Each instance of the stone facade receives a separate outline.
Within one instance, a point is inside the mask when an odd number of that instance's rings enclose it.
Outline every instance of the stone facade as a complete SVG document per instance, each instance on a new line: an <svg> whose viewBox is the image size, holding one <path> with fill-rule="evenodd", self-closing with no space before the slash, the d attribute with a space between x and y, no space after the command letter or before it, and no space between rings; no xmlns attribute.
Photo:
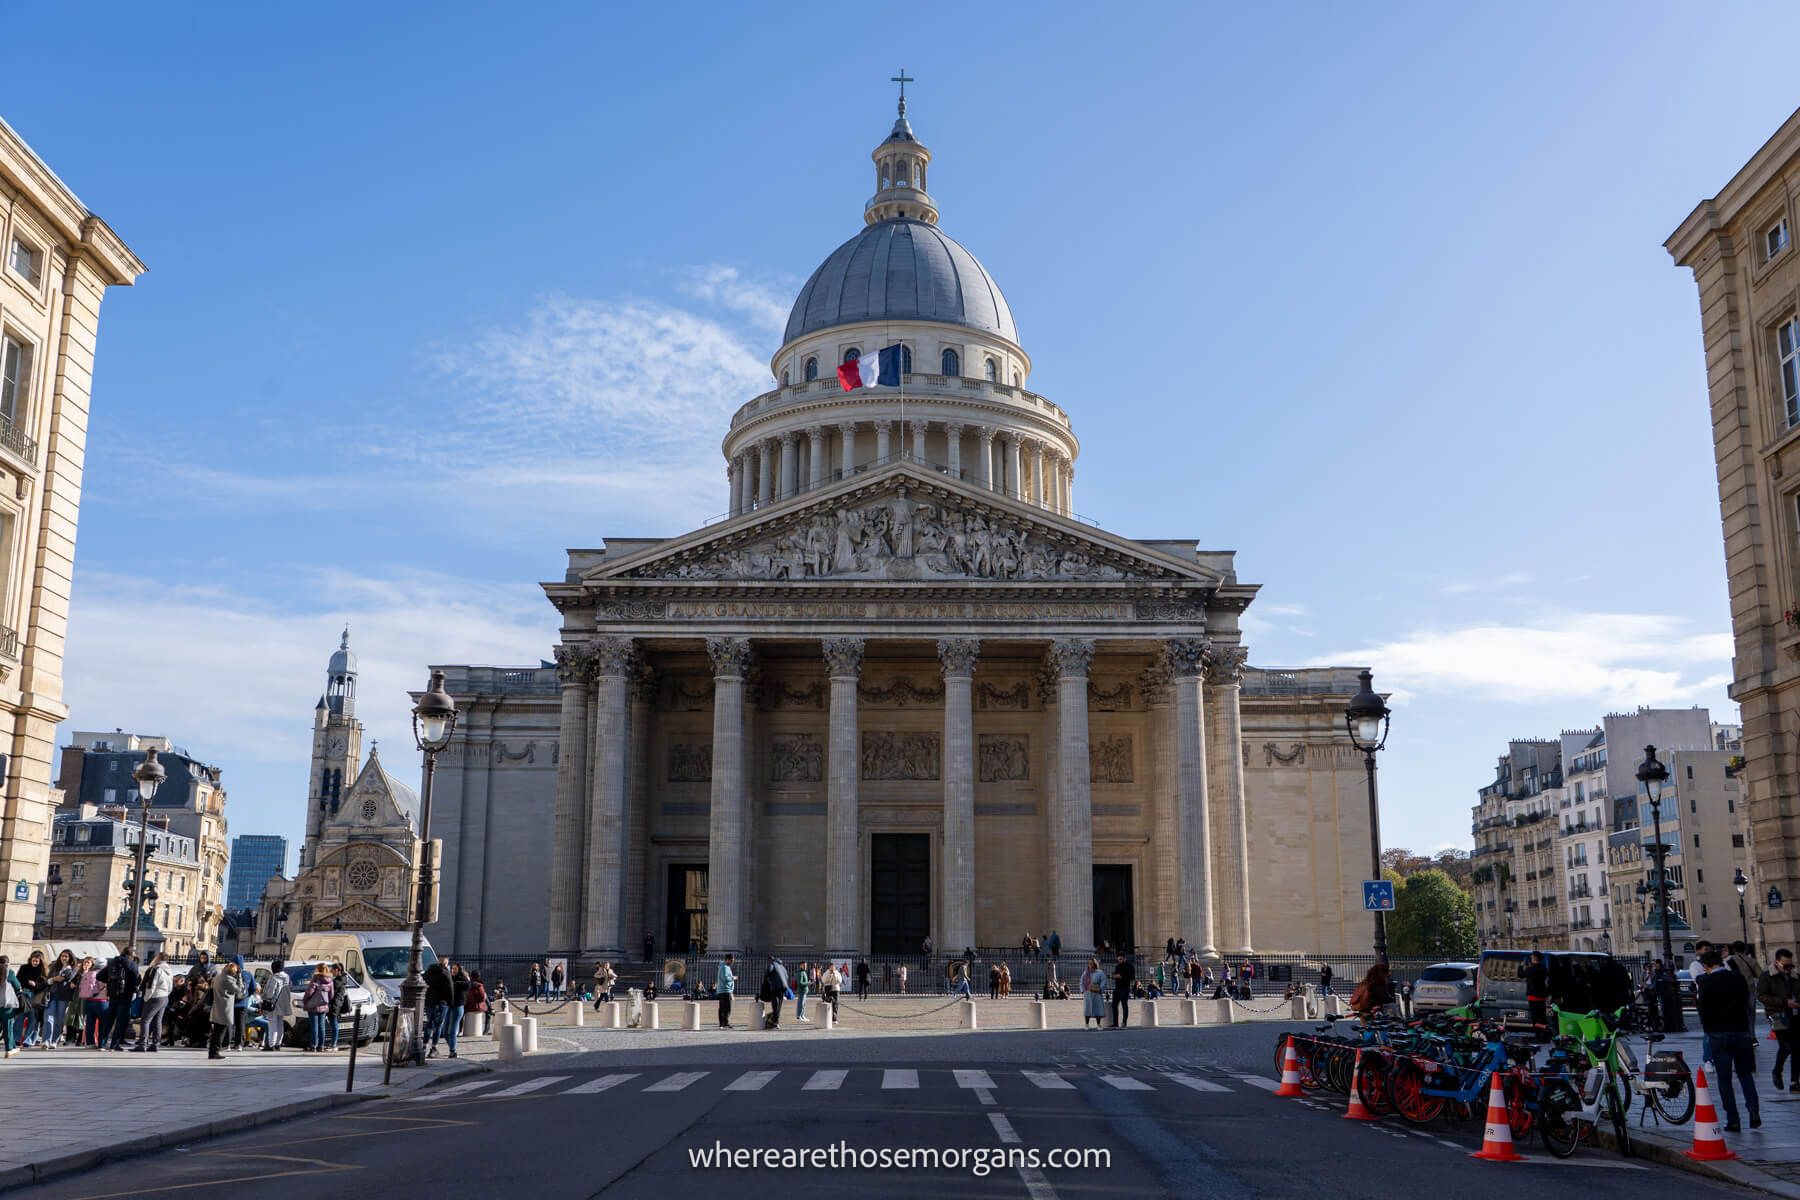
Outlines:
<svg viewBox="0 0 1800 1200"><path fill-rule="evenodd" d="M868 228L838 249L805 285L770 368L780 386L740 408L723 440L730 516L679 538L609 539L603 548L570 550L565 575L543 587L562 617L554 668L443 668L465 716L438 769L433 833L445 841L444 907L430 934L441 951L611 957L643 947L884 953L1017 944L1022 934L1057 932L1070 953L1104 940L1149 945L1177 935L1211 952L1350 949L1368 944L1359 886L1370 870L1364 772L1343 725L1355 671L1248 669L1238 620L1258 589L1238 579L1233 552L1120 537L1073 516L1073 464L1080 450L1067 413L1024 387L1030 364L991 276L936 228L938 207L923 190L928 155L903 116L874 154L879 189L864 211ZM914 360L880 388L841 386L836 367L886 350Z"/></svg>
<svg viewBox="0 0 1800 1200"><path fill-rule="evenodd" d="M1701 202L1664 244L1676 263L1693 271L1698 291L1734 637L1732 698L1739 702L1743 727L1743 791L1749 819L1748 854L1753 890L1771 945L1792 945L1800 933L1800 695L1800 250L1800 117L1797 111L1714 198ZM1770 887L1779 890L1785 902L1775 909L1766 905Z"/></svg>
<svg viewBox="0 0 1800 1200"><path fill-rule="evenodd" d="M0 713L8 770L0 785L0 879L27 882L27 898L17 899L12 885L0 892L0 951L21 962L47 867L52 818L51 783L56 727L69 713L63 701L62 665L101 300L107 288L132 284L145 267L101 218L91 213L4 121L0 121L0 377L0 573Z"/></svg>

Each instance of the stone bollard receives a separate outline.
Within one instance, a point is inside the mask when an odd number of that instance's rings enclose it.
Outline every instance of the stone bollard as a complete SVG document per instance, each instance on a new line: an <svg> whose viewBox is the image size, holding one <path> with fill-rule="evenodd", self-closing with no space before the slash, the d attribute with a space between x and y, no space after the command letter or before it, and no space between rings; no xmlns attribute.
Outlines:
<svg viewBox="0 0 1800 1200"><path fill-rule="evenodd" d="M1141 1019L1141 1025L1146 1028L1160 1028L1160 1021L1158 1009L1158 1002L1154 1000L1146 1000L1140 1005Z"/></svg>
<svg viewBox="0 0 1800 1200"><path fill-rule="evenodd" d="M648 1002L643 1005L643 1014L641 1028L649 1030L660 1030L660 1003Z"/></svg>
<svg viewBox="0 0 1800 1200"><path fill-rule="evenodd" d="M515 1023L515 1016L510 1008L502 1008L497 1015L496 1023L497 1027L512 1027Z"/></svg>
<svg viewBox="0 0 1800 1200"><path fill-rule="evenodd" d="M1047 1016L1047 1006L1041 998L1033 998L1028 1001L1027 1019L1029 1027L1039 1030L1044 1030L1048 1029Z"/></svg>
<svg viewBox="0 0 1800 1200"><path fill-rule="evenodd" d="M1293 1019L1300 1020L1310 1019L1310 1010L1311 1006L1309 998L1303 995L1298 995L1292 998L1290 1005L1290 1014Z"/></svg>
<svg viewBox="0 0 1800 1200"><path fill-rule="evenodd" d="M524 1041L524 1030L522 1026L509 1022L499 1026L498 1056L500 1061L505 1062L517 1061L525 1056Z"/></svg>
<svg viewBox="0 0 1800 1200"><path fill-rule="evenodd" d="M571 1023L573 1027L585 1027L585 1010L583 1002L576 1000L570 1002L572 1016Z"/></svg>
<svg viewBox="0 0 1800 1200"><path fill-rule="evenodd" d="M977 1007L972 999L965 999L962 1003L962 1027L971 1030L978 1029L978 1022Z"/></svg>
<svg viewBox="0 0 1800 1200"><path fill-rule="evenodd" d="M1216 1009L1214 1020L1220 1023L1230 1024L1235 1022L1236 1016L1233 1001L1228 997L1222 997L1213 1002Z"/></svg>
<svg viewBox="0 0 1800 1200"><path fill-rule="evenodd" d="M1181 1001L1184 1023L1191 1026L1197 1026L1202 1023L1201 1019L1200 1008L1202 1001L1197 998L1188 998Z"/></svg>
<svg viewBox="0 0 1800 1200"><path fill-rule="evenodd" d="M696 1002L684 1002L682 1006L683 1010L681 1026L684 1030L697 1031L701 1028L701 1005Z"/></svg>
<svg viewBox="0 0 1800 1200"><path fill-rule="evenodd" d="M835 1011L830 1003L822 1003L819 1007L821 1015L821 1028L826 1031L832 1031L836 1025Z"/></svg>
<svg viewBox="0 0 1800 1200"><path fill-rule="evenodd" d="M538 1052L538 1017L528 1017L522 1019L518 1026L521 1030L524 1052L528 1054Z"/></svg>
<svg viewBox="0 0 1800 1200"><path fill-rule="evenodd" d="M1329 998L1328 1011L1329 1015L1340 1017L1344 1016L1345 1010L1342 1000L1338 997L1334 995Z"/></svg>
<svg viewBox="0 0 1800 1200"><path fill-rule="evenodd" d="M460 1036L464 1039L476 1038L484 1036L482 1029L484 1013L475 1011L469 1011L464 1014L460 1029Z"/></svg>
<svg viewBox="0 0 1800 1200"><path fill-rule="evenodd" d="M606 1029L617 1029L621 1027L621 1005L618 1001L604 1003L598 1006L595 1015L595 1022L598 1027Z"/></svg>

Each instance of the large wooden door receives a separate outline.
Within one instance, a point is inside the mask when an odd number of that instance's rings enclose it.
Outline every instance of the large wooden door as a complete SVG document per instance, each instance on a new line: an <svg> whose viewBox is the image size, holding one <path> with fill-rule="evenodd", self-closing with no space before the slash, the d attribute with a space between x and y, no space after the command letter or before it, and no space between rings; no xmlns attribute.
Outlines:
<svg viewBox="0 0 1800 1200"><path fill-rule="evenodd" d="M708 937L707 921L709 872L706 864L669 864L667 870L666 922L664 952L685 955L690 949L704 946Z"/></svg>
<svg viewBox="0 0 1800 1200"><path fill-rule="evenodd" d="M1092 869L1094 935L1096 947L1104 940L1115 949L1132 950L1135 945L1133 914L1132 869L1130 865L1096 865Z"/></svg>
<svg viewBox="0 0 1800 1200"><path fill-rule="evenodd" d="M930 838L928 834L873 834L871 838L870 899L872 954L917 954L930 931L931 908Z"/></svg>

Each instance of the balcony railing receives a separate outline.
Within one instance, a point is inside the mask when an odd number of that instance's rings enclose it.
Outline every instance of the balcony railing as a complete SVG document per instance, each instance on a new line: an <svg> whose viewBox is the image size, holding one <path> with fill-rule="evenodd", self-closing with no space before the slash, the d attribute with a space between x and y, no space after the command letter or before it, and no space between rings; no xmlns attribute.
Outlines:
<svg viewBox="0 0 1800 1200"><path fill-rule="evenodd" d="M18 662L20 657L19 646L19 636L16 630L0 625L0 658L10 662Z"/></svg>
<svg viewBox="0 0 1800 1200"><path fill-rule="evenodd" d="M0 445L29 462L35 467L37 460L37 442L18 427L10 415L0 412Z"/></svg>
<svg viewBox="0 0 1800 1200"><path fill-rule="evenodd" d="M908 372L903 378L903 389L920 399L974 397L1004 400L1013 405L1037 410L1054 423L1066 429L1070 427L1069 417L1058 405L1023 388L983 379ZM804 401L842 397L844 392L834 372L829 377L778 387L751 399L738 409L730 423L734 429L755 415Z"/></svg>

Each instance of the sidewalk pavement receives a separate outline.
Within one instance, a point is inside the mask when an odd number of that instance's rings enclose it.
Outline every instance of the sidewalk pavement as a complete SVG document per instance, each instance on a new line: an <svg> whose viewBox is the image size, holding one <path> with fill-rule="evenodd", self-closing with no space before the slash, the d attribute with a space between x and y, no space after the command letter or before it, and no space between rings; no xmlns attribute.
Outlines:
<svg viewBox="0 0 1800 1200"><path fill-rule="evenodd" d="M198 1140L357 1101L413 1091L453 1078L486 1071L479 1063L432 1058L423 1069L395 1067L392 1087L382 1087L381 1043L358 1051L354 1091L346 1092L349 1054L243 1051L209 1062L204 1048L166 1048L155 1054L100 1052L74 1046L51 1051L27 1050L0 1064L0 1188L0 1192L88 1168L109 1160Z"/></svg>
<svg viewBox="0 0 1800 1200"><path fill-rule="evenodd" d="M1736 1091L1743 1131L1724 1135L1728 1148L1740 1157L1735 1161L1699 1163L1685 1156L1693 1144L1693 1122L1678 1126L1658 1125L1651 1119L1639 1124L1640 1109L1634 1106L1629 1131L1639 1155L1790 1198L1800 1200L1800 1094L1786 1091L1786 1066L1782 1091L1775 1092L1771 1076L1775 1046L1766 1036L1766 1025L1760 1021L1755 1078L1763 1125L1758 1131L1749 1128L1741 1090ZM1688 1063L1696 1071L1703 1061L1701 1033L1670 1034L1657 1048L1680 1050ZM1721 1124L1725 1121L1715 1073L1709 1069L1708 1078ZM1642 1050L1642 1042L1634 1042L1634 1048Z"/></svg>

